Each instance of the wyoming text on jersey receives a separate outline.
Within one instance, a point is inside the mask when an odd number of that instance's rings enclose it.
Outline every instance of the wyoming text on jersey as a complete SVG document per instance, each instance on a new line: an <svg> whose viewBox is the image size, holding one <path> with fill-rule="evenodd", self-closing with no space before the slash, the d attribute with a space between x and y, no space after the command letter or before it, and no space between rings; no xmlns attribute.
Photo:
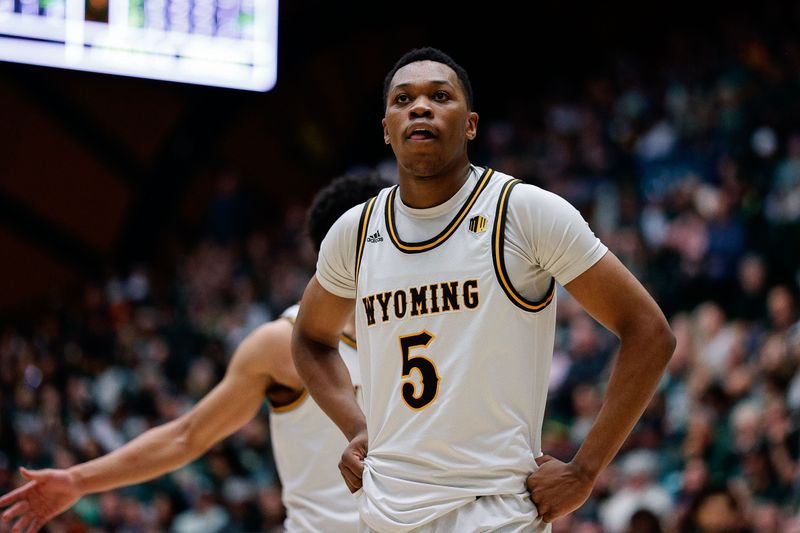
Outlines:
<svg viewBox="0 0 800 533"><path fill-rule="evenodd" d="M410 317L415 317L446 312L457 312L463 309L473 310L478 307L480 299L477 279L470 279L463 281L453 281L437 282L408 288L380 292L363 297L362 302L366 311L367 325L372 326L376 324L376 301L378 309L380 322L385 323L392 317L398 320Z"/></svg>

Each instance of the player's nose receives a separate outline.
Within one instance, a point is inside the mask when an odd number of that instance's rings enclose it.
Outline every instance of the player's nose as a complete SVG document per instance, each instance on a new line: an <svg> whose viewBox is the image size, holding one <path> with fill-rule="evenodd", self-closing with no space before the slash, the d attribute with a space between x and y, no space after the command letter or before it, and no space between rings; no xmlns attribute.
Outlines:
<svg viewBox="0 0 800 533"><path fill-rule="evenodd" d="M424 96L420 96L414 100L413 104L409 107L409 117L413 119L426 117L428 118L433 116L433 111L430 100Z"/></svg>

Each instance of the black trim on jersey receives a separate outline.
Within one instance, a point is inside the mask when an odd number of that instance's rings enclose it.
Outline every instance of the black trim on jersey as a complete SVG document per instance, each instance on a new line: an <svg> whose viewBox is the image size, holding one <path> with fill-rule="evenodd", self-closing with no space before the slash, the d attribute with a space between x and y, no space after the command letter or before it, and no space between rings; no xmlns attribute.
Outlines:
<svg viewBox="0 0 800 533"><path fill-rule="evenodd" d="M492 255L494 268L499 284L509 299L519 308L529 312L538 312L544 309L553 299L555 292L555 279L551 278L548 290L540 301L531 301L522 296L513 286L507 271L504 258L505 230L508 205L508 199L512 190L522 180L512 179L505 184L498 199L494 226L492 234Z"/></svg>
<svg viewBox="0 0 800 533"><path fill-rule="evenodd" d="M485 189L494 172L491 168L486 168L467 199L461 207L459 211L447 226L437 235L425 241L416 243L407 243L400 238L395 225L394 200L399 186L394 186L387 196L385 210L385 221L390 239L397 249L405 253L421 253L437 247L448 239L463 220L479 196Z"/></svg>
<svg viewBox="0 0 800 533"><path fill-rule="evenodd" d="M356 248L355 267L355 281L357 286L358 281L360 266L367 235L370 218L377 196L375 196L365 203L362 212L359 223L359 227L358 240Z"/></svg>
<svg viewBox="0 0 800 533"><path fill-rule="evenodd" d="M291 401L285 404L277 405L272 403L267 396L267 401L272 412L273 413L278 414L288 412L293 410L297 408L304 403L309 396L309 391L304 387L299 393L298 397Z"/></svg>

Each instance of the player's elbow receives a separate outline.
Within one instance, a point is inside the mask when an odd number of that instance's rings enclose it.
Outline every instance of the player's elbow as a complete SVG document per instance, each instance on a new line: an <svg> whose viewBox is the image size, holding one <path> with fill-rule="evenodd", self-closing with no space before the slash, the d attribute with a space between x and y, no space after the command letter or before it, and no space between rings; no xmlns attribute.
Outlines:
<svg viewBox="0 0 800 533"><path fill-rule="evenodd" d="M295 326L292 331L291 343L290 346L292 359L298 371L302 372L305 366L307 359L306 355L308 354L310 340L300 327Z"/></svg>
<svg viewBox="0 0 800 533"><path fill-rule="evenodd" d="M660 366L666 366L674 351L676 344L676 339L666 319L661 312L649 314L637 314L628 320L620 332L620 338L623 344L637 347L633 350L638 353L646 353L650 362Z"/></svg>
<svg viewBox="0 0 800 533"><path fill-rule="evenodd" d="M186 453L190 455L199 454L203 452L210 446L204 437L204 433L197 423L193 420L191 416L185 415L174 421L175 429L174 433L175 443Z"/></svg>
<svg viewBox="0 0 800 533"><path fill-rule="evenodd" d="M301 327L295 325L292 333L291 350L292 358L301 377L304 378L306 373L315 366L316 362L324 359L325 356L330 355L330 350L335 350L336 342L321 342L310 335Z"/></svg>
<svg viewBox="0 0 800 533"><path fill-rule="evenodd" d="M665 318L657 321L651 326L650 330L646 335L647 341L652 351L652 356L665 366L671 358L676 346L676 338Z"/></svg>

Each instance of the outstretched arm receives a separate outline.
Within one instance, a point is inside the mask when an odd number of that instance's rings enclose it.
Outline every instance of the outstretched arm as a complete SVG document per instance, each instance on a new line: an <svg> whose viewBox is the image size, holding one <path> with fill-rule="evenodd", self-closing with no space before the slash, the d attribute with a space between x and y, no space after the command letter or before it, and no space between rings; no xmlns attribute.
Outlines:
<svg viewBox="0 0 800 533"><path fill-rule="evenodd" d="M338 338L353 310L353 300L338 297L324 289L314 276L305 290L293 332L292 350L294 361L300 376L315 401L340 429L351 442L342 458L340 469L350 490L355 492L361 485L362 462L366 454L366 423L364 415L357 403L349 373L338 351Z"/></svg>
<svg viewBox="0 0 800 533"><path fill-rule="evenodd" d="M264 394L270 380L268 366L273 351L283 350L288 354L292 326L285 321L278 321L261 327L244 340L234 355L223 380L189 412L175 420L149 430L120 448L99 458L62 470L20 471L29 483L1 497L0 506L11 506L1 515L5 521L17 520L14 531L36 531L47 521L69 508L83 495L147 481L165 473L172 471L197 458L214 444L243 426L256 414L264 399Z"/></svg>
<svg viewBox="0 0 800 533"><path fill-rule="evenodd" d="M576 509L588 498L597 477L615 456L651 399L674 348L675 341L665 317L657 305L644 288L612 253L608 252L601 260L565 287L587 312L620 338L620 347L611 375L603 405L593 426L572 461L565 464L546 455L536 460L540 468L528 478L528 487L531 491L531 496L545 522L549 522Z"/></svg>

